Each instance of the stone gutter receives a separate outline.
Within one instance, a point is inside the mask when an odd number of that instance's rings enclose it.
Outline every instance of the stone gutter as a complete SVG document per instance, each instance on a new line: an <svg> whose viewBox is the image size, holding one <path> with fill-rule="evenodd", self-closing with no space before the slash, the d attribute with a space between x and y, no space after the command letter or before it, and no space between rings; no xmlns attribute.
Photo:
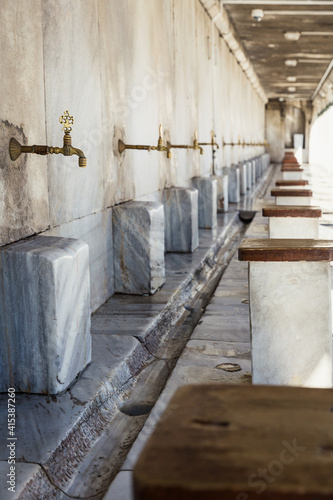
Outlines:
<svg viewBox="0 0 333 500"><path fill-rule="evenodd" d="M56 396L17 394L17 464L17 485L15 494L8 492L4 481L0 495L2 500L18 498L22 500L63 498L66 490L76 477L78 468L89 452L111 423L118 408L124 403L140 374L157 356L159 348L176 325L181 324L193 313L193 307L210 282L215 282L223 273L231 250L236 244L245 227L238 218L237 206L235 212L218 215L218 227L216 231L200 230L200 247L192 254L166 254L166 283L154 296L146 297L115 295L92 316L93 359L91 364L68 390ZM4 478L8 472L6 448L6 433L1 438L0 472ZM133 322L135 329L129 331L130 311L138 303L138 310L150 307L153 311L144 318L134 312ZM261 179L260 186L267 185L268 173ZM0 412L5 419L5 403ZM6 402L6 395L2 394L0 399ZM105 314L110 308L111 314ZM258 192L259 186L252 197Z"/></svg>

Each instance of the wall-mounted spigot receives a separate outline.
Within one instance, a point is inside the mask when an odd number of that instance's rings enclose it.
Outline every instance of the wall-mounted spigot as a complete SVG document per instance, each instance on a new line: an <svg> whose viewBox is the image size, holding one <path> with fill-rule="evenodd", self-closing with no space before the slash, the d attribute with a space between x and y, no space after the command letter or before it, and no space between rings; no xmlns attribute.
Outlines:
<svg viewBox="0 0 333 500"><path fill-rule="evenodd" d="M208 145L212 147L212 174L215 175L215 158L216 149L220 149L219 148L219 146L215 141L216 136L213 129L211 132L211 141L206 143L198 143L199 146L204 146Z"/></svg>
<svg viewBox="0 0 333 500"><path fill-rule="evenodd" d="M204 152L202 147L198 144L197 135L197 130L196 132L195 130L194 135L193 145L175 145L171 144L168 140L167 145L167 147L170 149L176 148L181 149L189 149L200 150L200 154L203 154Z"/></svg>
<svg viewBox="0 0 333 500"><path fill-rule="evenodd" d="M59 119L60 123L64 125L62 129L64 131L63 144L62 148L37 145L29 146L23 146L14 138L10 138L9 151L11 160L14 161L23 153L32 153L41 155L54 154L62 154L65 156L70 156L74 154L78 156L79 167L87 167L87 159L84 154L80 149L72 147L72 139L70 135L72 128L71 126L74 122L74 118L70 116L68 111L66 110L64 114Z"/></svg>
<svg viewBox="0 0 333 500"><path fill-rule="evenodd" d="M139 150L145 150L149 152L154 150L157 151L164 152L164 150L167 154L167 158L171 158L171 152L167 142L167 146L164 146L163 142L162 133L162 126L160 123L159 130L159 135L158 142L157 146L139 145L132 145L126 144L120 139L119 138L118 145L118 149L119 153L123 153L126 149Z"/></svg>
<svg viewBox="0 0 333 500"><path fill-rule="evenodd" d="M199 147L200 146L210 145L214 150L215 145L218 150L219 148L219 146L215 141L216 136L213 129L211 132L211 141L206 143L198 143Z"/></svg>
<svg viewBox="0 0 333 500"><path fill-rule="evenodd" d="M248 143L244 141L242 142L240 142L240 138L238 142L239 143L227 143L223 141L223 147L226 146L239 146L246 147L244 146L255 147L263 146L268 147L269 145L269 144L265 139L263 143L258 143L252 142Z"/></svg>
<svg viewBox="0 0 333 500"><path fill-rule="evenodd" d="M200 151L201 156L204 153L203 148L199 146L197 136L197 131L195 130L194 134L193 149L195 150L199 149Z"/></svg>

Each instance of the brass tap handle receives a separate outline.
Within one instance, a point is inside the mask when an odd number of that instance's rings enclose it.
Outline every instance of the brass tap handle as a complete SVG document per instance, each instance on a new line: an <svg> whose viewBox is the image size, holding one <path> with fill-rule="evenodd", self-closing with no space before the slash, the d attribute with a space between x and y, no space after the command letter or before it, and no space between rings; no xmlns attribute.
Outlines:
<svg viewBox="0 0 333 500"><path fill-rule="evenodd" d="M163 144L162 131L162 124L160 124L159 127L159 132L158 145L158 149L159 149L163 148Z"/></svg>
<svg viewBox="0 0 333 500"><path fill-rule="evenodd" d="M67 109L59 119L60 123L64 125L62 129L65 133L66 134L70 134L70 133L72 129L71 125L75 124L74 123L74 118L69 113Z"/></svg>

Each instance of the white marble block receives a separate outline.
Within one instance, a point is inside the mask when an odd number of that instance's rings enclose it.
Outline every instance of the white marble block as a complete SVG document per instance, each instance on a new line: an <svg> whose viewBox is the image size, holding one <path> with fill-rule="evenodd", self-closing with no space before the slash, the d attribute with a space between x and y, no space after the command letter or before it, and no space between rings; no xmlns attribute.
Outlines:
<svg viewBox="0 0 333 500"><path fill-rule="evenodd" d="M276 205L299 206L310 206L312 202L312 191L306 188L300 189L288 188L290 189L282 188L271 189L271 196L274 196Z"/></svg>
<svg viewBox="0 0 333 500"><path fill-rule="evenodd" d="M217 181L215 177L196 177L192 179L192 186L198 190L198 214L199 228L210 229L216 227L217 223Z"/></svg>
<svg viewBox="0 0 333 500"><path fill-rule="evenodd" d="M222 175L216 176L217 182L217 211L220 212L227 212L229 207L228 200L228 175L226 167L225 169L224 167Z"/></svg>
<svg viewBox="0 0 333 500"><path fill-rule="evenodd" d="M249 161L246 163L247 179L247 188L248 190L251 189L252 183L252 163L253 162Z"/></svg>
<svg viewBox="0 0 333 500"><path fill-rule="evenodd" d="M251 163L252 163L252 185L255 185L256 183L256 162L254 158Z"/></svg>
<svg viewBox="0 0 333 500"><path fill-rule="evenodd" d="M247 170L246 163L241 163L239 164L240 174L240 194L244 195L245 193L246 195L247 187Z"/></svg>
<svg viewBox="0 0 333 500"><path fill-rule="evenodd" d="M269 238L284 239L319 239L319 223L318 219L311 218L295 217L269 217Z"/></svg>
<svg viewBox="0 0 333 500"><path fill-rule="evenodd" d="M259 159L257 156L255 159L255 177L256 181L258 180L259 176Z"/></svg>
<svg viewBox="0 0 333 500"><path fill-rule="evenodd" d="M162 204L155 202L133 201L113 207L112 213L113 227L114 276L115 282L115 292L127 294L152 294L165 283L164 235L164 209Z"/></svg>
<svg viewBox="0 0 333 500"><path fill-rule="evenodd" d="M250 322L251 328L252 378L254 384L284 385L323 388L332 388L332 358L331 279L330 260L332 256L333 241L317 242L313 240L282 240L251 240L250 245L246 241L241 245L240 256L246 246L252 247L257 253L256 257L240 258L249 261Z"/></svg>
<svg viewBox="0 0 333 500"><path fill-rule="evenodd" d="M282 239L319 239L319 219L322 215L322 211L320 207L313 206L309 207L305 206L284 206L267 206L262 209L262 213L264 217L268 217L269 234L269 238Z"/></svg>
<svg viewBox="0 0 333 500"><path fill-rule="evenodd" d="M173 187L164 190L163 195L163 200L165 215L165 252L172 252L191 253L198 247L199 243L198 218L198 190L194 188L187 188Z"/></svg>
<svg viewBox="0 0 333 500"><path fill-rule="evenodd" d="M238 166L234 165L229 169L228 191L229 195L229 202L234 203L239 203L240 201L240 171Z"/></svg>
<svg viewBox="0 0 333 500"><path fill-rule="evenodd" d="M299 206L297 205L306 206L310 206L312 202L312 198L311 197L303 196L277 196L276 195L275 200L276 205L290 205Z"/></svg>
<svg viewBox="0 0 333 500"><path fill-rule="evenodd" d="M0 315L0 386L1 393L12 387L20 392L56 394L66 389L91 360L90 308L89 249L87 244L79 240L56 237L40 236L9 245L0 250L0 292L1 296Z"/></svg>
<svg viewBox="0 0 333 500"><path fill-rule="evenodd" d="M284 170L283 172L282 170L282 179L285 180L301 180L302 178L303 168L302 170L292 171L293 170L288 171Z"/></svg>

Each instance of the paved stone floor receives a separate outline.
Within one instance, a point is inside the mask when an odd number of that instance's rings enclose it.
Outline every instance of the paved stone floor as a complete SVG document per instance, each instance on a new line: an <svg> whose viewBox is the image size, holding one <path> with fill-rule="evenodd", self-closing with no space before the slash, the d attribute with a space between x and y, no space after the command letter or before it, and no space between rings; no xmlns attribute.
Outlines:
<svg viewBox="0 0 333 500"><path fill-rule="evenodd" d="M175 390L181 385L193 383L224 383L251 384L251 361L249 319L247 263L239 262L236 254L232 259L198 325L194 330L169 379L164 390L158 400L141 432L132 447L126 459L103 500L133 500L132 489L132 471L138 457L154 427L163 414ZM308 179L314 194L313 205L320 205L323 210L323 217L320 224L320 238L325 239L333 239L333 173L322 168L305 165L304 179ZM252 203L246 202L245 208L259 210L244 237L263 238L267 237L268 227L267 219L261 216L262 205L274 204L274 200L270 195L270 188L275 186L275 180L282 177L277 168L265 196ZM239 371L228 372L223 369L228 364L238 365ZM168 411L173 411L169 406Z"/></svg>
<svg viewBox="0 0 333 500"><path fill-rule="evenodd" d="M56 397L33 395L17 395L17 415L18 455L17 474L18 482L17 495L7 495L6 485L1 481L0 500L19 498L26 500L45 499L87 498L114 500L132 500L131 487L131 473L138 454L177 387L182 384L206 382L251 384L251 368L248 305L247 264L238 262L236 255L229 261L242 230L237 214L238 209L259 211L246 232L246 237L267 237L267 220L260 215L261 206L275 203L267 187L268 171L266 177L239 205L231 204L228 214L219 214L217 231L200 230L200 248L192 254L166 254L166 284L153 296L144 297L115 295L99 309L92 319L93 351L93 362L76 383L66 392ZM322 206L325 212L321 225L321 238L333 239L333 178L323 169L305 166L305 173L314 191L314 203ZM0 448L0 473L3 478L7 472L6 449L6 436L3 434ZM239 371L227 372L223 364L239 365ZM0 419L5 412L3 403L0 407ZM271 185L280 174L275 172ZM224 271L222 279L218 283L218 276ZM213 299L210 294L217 284ZM110 485L112 478L120 470Z"/></svg>

